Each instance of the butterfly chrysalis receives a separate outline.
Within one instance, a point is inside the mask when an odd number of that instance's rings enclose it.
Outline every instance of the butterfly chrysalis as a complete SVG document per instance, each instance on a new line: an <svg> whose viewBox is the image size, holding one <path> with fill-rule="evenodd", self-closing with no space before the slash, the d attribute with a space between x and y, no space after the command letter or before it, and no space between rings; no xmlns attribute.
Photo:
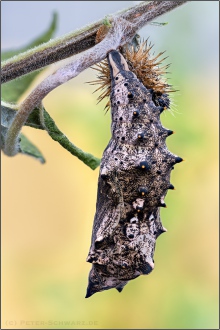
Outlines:
<svg viewBox="0 0 220 330"><path fill-rule="evenodd" d="M160 214L160 207L166 207L164 200L168 189L175 189L170 182L170 174L175 164L181 162L183 159L171 153L166 146L166 138L174 132L163 127L160 121L160 115L169 105L169 99L167 93L169 89L169 84L161 91L156 83L157 77L155 71L152 77L151 82L155 79L155 83L148 87L139 80L122 54L118 51L112 49L107 56L107 62L104 66L105 70L110 70L110 79L111 85L106 94L110 93L111 112L112 122L111 127L112 137L103 154L100 167L96 211L93 228L91 245L87 261L93 264L89 276L89 283L86 298L98 292L112 288L116 288L120 293L128 281L141 275L149 274L154 268L154 257L155 244L157 237L166 230L161 223Z"/></svg>

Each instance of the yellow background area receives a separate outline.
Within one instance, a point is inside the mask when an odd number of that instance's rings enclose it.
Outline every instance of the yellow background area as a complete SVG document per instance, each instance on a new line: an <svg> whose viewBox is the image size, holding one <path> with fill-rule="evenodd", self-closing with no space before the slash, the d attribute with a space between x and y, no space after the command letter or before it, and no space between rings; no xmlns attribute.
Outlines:
<svg viewBox="0 0 220 330"><path fill-rule="evenodd" d="M176 166L171 175L171 181L177 190L169 191L165 201L168 207L161 210L162 221L168 232L160 236L157 241L155 255L155 269L147 276L141 276L129 282L121 294L113 289L96 294L85 300L88 276L91 266L86 260L90 244L92 227L96 201L98 173L99 169L93 171L51 139L46 132L25 127L23 133L39 147L46 159L46 164L42 165L34 159L20 155L10 159L2 154L2 327L8 329L30 329L125 328L218 329L218 323L218 89L218 65L215 46L216 42L209 33L209 28L215 17L206 17L204 10L195 23L196 5L190 3L159 20L169 22L168 27L151 27L155 34L150 39L155 45L154 52L165 51L169 57L166 63L172 62L170 70L169 80L179 91L172 95L173 104L171 112L167 111L161 115L162 125L177 132L166 140L169 150L187 160ZM84 83L95 79L95 73L90 69L76 78L51 92L44 100L45 107L60 128L74 144L100 158L110 138L110 113L103 115L104 102L96 105L96 94L92 94L94 87ZM145 37L149 35L146 27L141 36ZM48 73L44 73L39 77L38 82Z"/></svg>

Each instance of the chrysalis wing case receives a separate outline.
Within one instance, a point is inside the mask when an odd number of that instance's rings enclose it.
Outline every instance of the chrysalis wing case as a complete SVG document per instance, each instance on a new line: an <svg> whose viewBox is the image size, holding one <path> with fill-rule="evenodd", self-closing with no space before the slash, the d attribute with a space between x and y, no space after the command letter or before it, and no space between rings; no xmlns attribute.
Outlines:
<svg viewBox="0 0 220 330"><path fill-rule="evenodd" d="M141 275L149 274L154 269L154 257L155 244L157 237L166 230L163 226L160 219L160 207L165 207L164 199L168 189L175 189L170 182L170 173L176 163L181 162L182 158L176 156L167 149L165 139L174 132L162 127L160 120L160 115L164 107L153 102L153 91L146 88L129 69L124 57L117 50L109 51L108 60L111 76L111 109L112 123L111 127L112 137L103 154L100 169L96 209L93 228L91 247L86 261L92 263L92 268L89 275L89 281L86 298L97 292L114 288L121 292L127 282Z"/></svg>

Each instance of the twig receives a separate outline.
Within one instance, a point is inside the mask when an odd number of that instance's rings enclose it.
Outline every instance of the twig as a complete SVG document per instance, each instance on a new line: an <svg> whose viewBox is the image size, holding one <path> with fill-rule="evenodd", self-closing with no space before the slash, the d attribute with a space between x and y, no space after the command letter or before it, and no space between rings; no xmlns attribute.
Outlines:
<svg viewBox="0 0 220 330"><path fill-rule="evenodd" d="M8 130L6 135L4 152L9 156L13 156L17 154L19 147L19 137L20 131L33 109L40 104L43 99L47 94L58 86L77 76L82 71L96 63L104 59L109 51L125 44L134 36L138 29L139 29L147 23L147 18L152 19L159 15L164 13L187 1L180 1L176 2L170 1L151 1L148 5L148 10L152 10L152 14L147 13L144 11L145 3L138 7L136 6L134 11L131 10L133 15L129 16L132 22L124 19L125 15L116 16L110 29L106 37L99 43L90 49L89 49L77 60L59 69L42 81L21 104L17 113Z"/></svg>
<svg viewBox="0 0 220 330"><path fill-rule="evenodd" d="M106 57L106 53L112 49L116 49L130 40L135 33L135 31L132 24L120 18L121 19L116 19L106 37L98 44L84 53L81 58L60 68L41 82L20 105L16 115L13 120L10 127L9 127L6 135L4 151L7 156L15 156L18 152L19 145L18 143L20 130L25 123L28 117L34 108L39 105L45 96L51 91L60 85L75 77L81 72L87 68L102 60Z"/></svg>
<svg viewBox="0 0 220 330"><path fill-rule="evenodd" d="M50 41L37 47L5 61L2 63L1 82L4 83L36 70L38 70L48 65L64 59L84 51L94 46L96 34L98 30L103 23L103 19L95 23L76 31ZM187 2L188 1L143 1L143 2L115 15L108 16L110 23L116 17L120 17L133 24L135 29L138 30L145 25L154 19L163 14Z"/></svg>

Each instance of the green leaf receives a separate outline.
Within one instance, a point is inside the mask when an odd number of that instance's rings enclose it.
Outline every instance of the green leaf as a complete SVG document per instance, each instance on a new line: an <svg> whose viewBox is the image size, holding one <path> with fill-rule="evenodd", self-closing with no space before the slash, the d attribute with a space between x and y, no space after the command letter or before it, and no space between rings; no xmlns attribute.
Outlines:
<svg viewBox="0 0 220 330"><path fill-rule="evenodd" d="M40 70L33 72L25 76L9 82L2 85L1 94L2 92L2 99L5 101L12 102L16 102L20 97L27 89L32 82L38 74L39 74ZM57 26L57 14L55 13L54 12L52 21L49 27L46 32L32 42L28 45L24 47L17 50L8 51L2 53L2 60L4 60L16 55L29 49L39 45L40 44L49 41L52 37L53 36Z"/></svg>
<svg viewBox="0 0 220 330"><path fill-rule="evenodd" d="M29 126L33 128L40 129L44 130L45 128L42 124L40 119L40 115L39 108L35 108L29 116L25 124L27 126Z"/></svg>
<svg viewBox="0 0 220 330"><path fill-rule="evenodd" d="M29 141L27 137L21 133L20 136L20 152L23 154L25 154L33 157L39 160L42 164L45 163L45 159L39 150L33 143Z"/></svg>
<svg viewBox="0 0 220 330"><path fill-rule="evenodd" d="M96 158L92 154L88 153L85 152L76 146L59 130L54 121L50 116L48 112L44 109L43 110L44 123L42 125L40 118L40 110L37 108L35 108L29 117L25 125L35 128L42 129L46 129L46 130L53 140L57 141L58 143L73 155L77 157L93 170L94 170L98 167L100 163L100 159Z"/></svg>
<svg viewBox="0 0 220 330"><path fill-rule="evenodd" d="M21 48L15 50L3 51L1 54L1 61L3 61L12 57L16 55L24 52L32 48L50 40L53 36L57 28L57 14L55 11L53 14L52 21L49 27L42 35L38 37L33 41L27 45Z"/></svg>
<svg viewBox="0 0 220 330"><path fill-rule="evenodd" d="M46 130L53 140L57 141L59 143L73 155L77 157L93 170L99 166L100 160L89 153L85 152L73 144L69 140L58 128L53 120L44 108L43 111L43 123L41 120L40 115L40 111L37 107L31 113L25 125L39 129ZM6 102L16 102L29 86L32 82L34 78L38 75L39 71L25 76L2 85L2 99L4 100L2 104L1 131L1 139L2 149L4 149L5 136L6 136L8 128L16 114L17 106ZM49 40L50 40L56 29L57 23L57 14L54 12L52 23L47 31L27 46L21 49L2 53L2 61L16 55ZM19 143L20 152L34 157L38 159L43 163L46 161L38 149L22 134L20 134L20 145Z"/></svg>
<svg viewBox="0 0 220 330"><path fill-rule="evenodd" d="M1 104L1 127L3 127L8 128L10 125L15 115L17 110L16 109L16 105L8 103L2 101Z"/></svg>
<svg viewBox="0 0 220 330"><path fill-rule="evenodd" d="M46 130L52 139L56 141L63 147L73 155L77 157L93 170L94 170L98 167L100 163L100 159L96 158L91 154L85 152L76 146L59 130L54 121L50 116L44 108L43 111L43 123L41 122L40 115L40 108L35 108L28 118L25 125L30 127L39 129ZM2 150L4 147L5 137L7 130L16 114L16 106L9 103L3 102L2 105L1 128L1 132ZM33 156L38 159L43 163L45 160L43 156L37 148L25 137L21 134L20 148L22 153Z"/></svg>
<svg viewBox="0 0 220 330"><path fill-rule="evenodd" d="M51 137L51 138L59 143L67 150L73 155L77 157L93 170L94 170L98 167L100 163L100 159L99 159L95 157L91 154L85 152L76 146L71 142L69 140L58 128L53 120L50 116L46 111L47 110L43 109L45 127L48 133Z"/></svg>
<svg viewBox="0 0 220 330"><path fill-rule="evenodd" d="M16 106L11 104L3 103L2 102L1 117L1 149L4 149L5 139L7 132L8 128L16 114ZM42 163L45 163L45 159L37 147L31 142L22 134L19 135L20 140L19 147L19 152L33 157L37 159Z"/></svg>

